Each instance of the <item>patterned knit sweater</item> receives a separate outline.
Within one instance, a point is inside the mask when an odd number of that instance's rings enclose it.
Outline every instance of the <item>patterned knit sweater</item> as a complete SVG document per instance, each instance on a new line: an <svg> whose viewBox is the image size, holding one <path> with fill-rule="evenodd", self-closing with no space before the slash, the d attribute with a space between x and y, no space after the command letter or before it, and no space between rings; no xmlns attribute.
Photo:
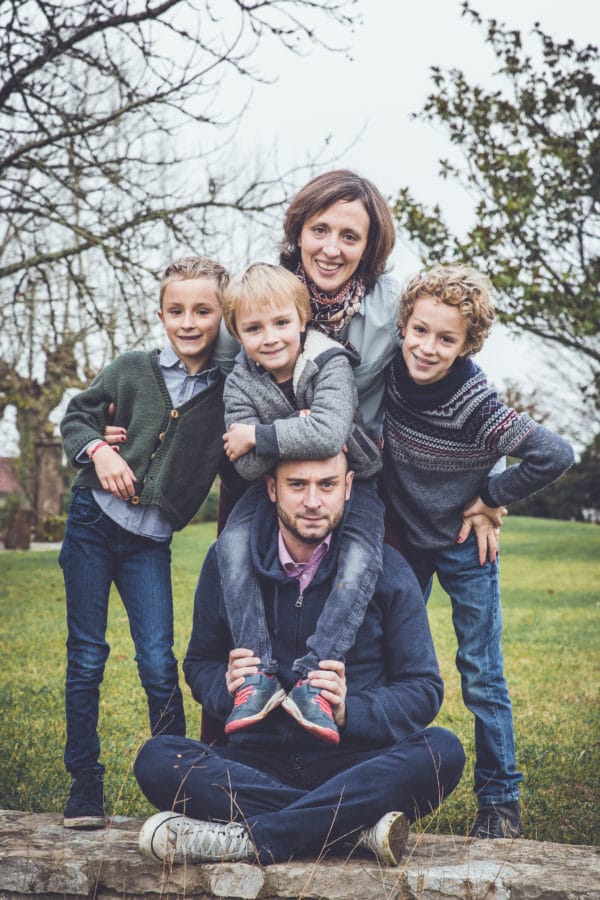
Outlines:
<svg viewBox="0 0 600 900"><path fill-rule="evenodd" d="M61 424L64 451L74 466L80 466L76 458L91 440L102 438L109 402L116 404L114 423L128 428L128 439L120 453L137 476L136 494L130 502L156 505L164 512L175 530L183 528L195 513L207 494L224 459L222 434L224 430L223 377L219 376L215 384L180 406L174 409L158 363L159 350L150 352L130 351L122 354L99 374L89 387L71 400ZM85 465L73 483L75 488L101 488L93 465Z"/></svg>
<svg viewBox="0 0 600 900"><path fill-rule="evenodd" d="M573 449L562 438L535 422L527 415L504 405L489 385L485 374L468 358L458 359L446 377L433 384L421 386L412 382L400 350L387 371L383 484L386 500L403 527L403 537L408 546L420 549L440 549L454 544L461 525L463 507L479 496L490 506L505 505L528 496L559 478L573 463ZM517 456L522 462L497 474L489 474L495 463L505 455Z"/></svg>

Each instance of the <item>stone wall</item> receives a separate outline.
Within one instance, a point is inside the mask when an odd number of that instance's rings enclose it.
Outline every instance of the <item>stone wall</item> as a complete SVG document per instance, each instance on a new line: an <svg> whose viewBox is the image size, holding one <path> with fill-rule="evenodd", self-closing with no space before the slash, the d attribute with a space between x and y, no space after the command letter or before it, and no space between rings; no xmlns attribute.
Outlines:
<svg viewBox="0 0 600 900"><path fill-rule="evenodd" d="M441 835L411 834L404 863L396 869L382 869L372 857L299 861L267 867L238 863L164 867L140 855L136 844L142 820L116 816L105 831L76 831L63 829L61 815L0 811L0 900L95 898L99 900L149 900L156 898L240 898L324 900L439 900L563 900L600 900L600 852L599 848L541 843L524 840L477 841Z"/></svg>

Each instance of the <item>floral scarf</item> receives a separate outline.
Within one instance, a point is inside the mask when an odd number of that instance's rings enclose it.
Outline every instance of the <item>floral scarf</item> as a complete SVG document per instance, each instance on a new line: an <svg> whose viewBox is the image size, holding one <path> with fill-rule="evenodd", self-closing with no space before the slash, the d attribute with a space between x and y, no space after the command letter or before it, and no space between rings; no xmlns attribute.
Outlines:
<svg viewBox="0 0 600 900"><path fill-rule="evenodd" d="M361 276L356 274L346 283L334 297L330 297L320 290L315 283L309 280L301 263L296 270L295 274L305 286L309 293L312 313L311 326L337 341L358 355L356 350L350 343L339 336L340 332L360 310L365 291L364 282Z"/></svg>

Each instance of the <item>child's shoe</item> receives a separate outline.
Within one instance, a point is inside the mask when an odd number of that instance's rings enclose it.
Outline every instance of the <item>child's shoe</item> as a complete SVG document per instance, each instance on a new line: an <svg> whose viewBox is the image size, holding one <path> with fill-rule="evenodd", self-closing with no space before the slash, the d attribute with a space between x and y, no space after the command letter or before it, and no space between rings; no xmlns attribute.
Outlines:
<svg viewBox="0 0 600 900"><path fill-rule="evenodd" d="M68 799L64 811L63 826L69 828L94 829L106 827L106 819L104 805L103 776L97 772L84 772L73 776Z"/></svg>
<svg viewBox="0 0 600 900"><path fill-rule="evenodd" d="M234 733L265 718L271 710L280 704L285 696L285 691L275 676L259 671L256 675L247 676L241 686L235 693L233 710L226 721L224 729L226 734Z"/></svg>
<svg viewBox="0 0 600 900"><path fill-rule="evenodd" d="M522 834L519 801L512 801L502 804L493 804L479 808L475 821L469 835L471 837L483 839L510 838L519 838Z"/></svg>
<svg viewBox="0 0 600 900"><path fill-rule="evenodd" d="M283 701L282 706L302 727L328 743L338 744L340 740L339 731L333 717L331 705L323 696L321 690L311 685L309 679L305 678L298 681Z"/></svg>

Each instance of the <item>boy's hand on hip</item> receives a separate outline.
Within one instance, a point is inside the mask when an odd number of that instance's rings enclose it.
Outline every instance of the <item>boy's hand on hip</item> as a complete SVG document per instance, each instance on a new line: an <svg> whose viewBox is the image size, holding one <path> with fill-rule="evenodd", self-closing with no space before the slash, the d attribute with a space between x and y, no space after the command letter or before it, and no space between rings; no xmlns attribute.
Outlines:
<svg viewBox="0 0 600 900"><path fill-rule="evenodd" d="M492 507L486 505L482 499L478 497L463 509L463 518L467 519L480 514L485 515L493 524L495 528L500 528L503 521L502 517L508 514L508 510L504 506Z"/></svg>
<svg viewBox="0 0 600 900"><path fill-rule="evenodd" d="M474 530L478 547L479 562L481 566L484 566L487 560L492 564L496 560L499 550L499 530L488 517L482 514L472 516L463 519L463 523L457 539L457 543L463 543L469 535L472 529Z"/></svg>
<svg viewBox="0 0 600 900"><path fill-rule="evenodd" d="M121 499L126 500L134 496L136 479L133 472L123 458L114 452L113 448L109 446L101 446L94 454L92 460L94 464L97 476L103 489Z"/></svg>
<svg viewBox="0 0 600 900"><path fill-rule="evenodd" d="M311 685L321 690L325 699L331 704L334 721L339 728L343 728L346 723L346 708L345 703L347 691L347 684L345 676L345 664L337 660L321 660L319 664L319 669L309 672L308 677Z"/></svg>
<svg viewBox="0 0 600 900"><path fill-rule="evenodd" d="M479 498L478 498L463 510L463 523L457 537L457 543L464 543L473 528L475 532L479 554L480 565L484 566L487 560L493 564L499 554L499 530L502 524L502 516L508 514L508 510L502 506L494 508L488 506Z"/></svg>

